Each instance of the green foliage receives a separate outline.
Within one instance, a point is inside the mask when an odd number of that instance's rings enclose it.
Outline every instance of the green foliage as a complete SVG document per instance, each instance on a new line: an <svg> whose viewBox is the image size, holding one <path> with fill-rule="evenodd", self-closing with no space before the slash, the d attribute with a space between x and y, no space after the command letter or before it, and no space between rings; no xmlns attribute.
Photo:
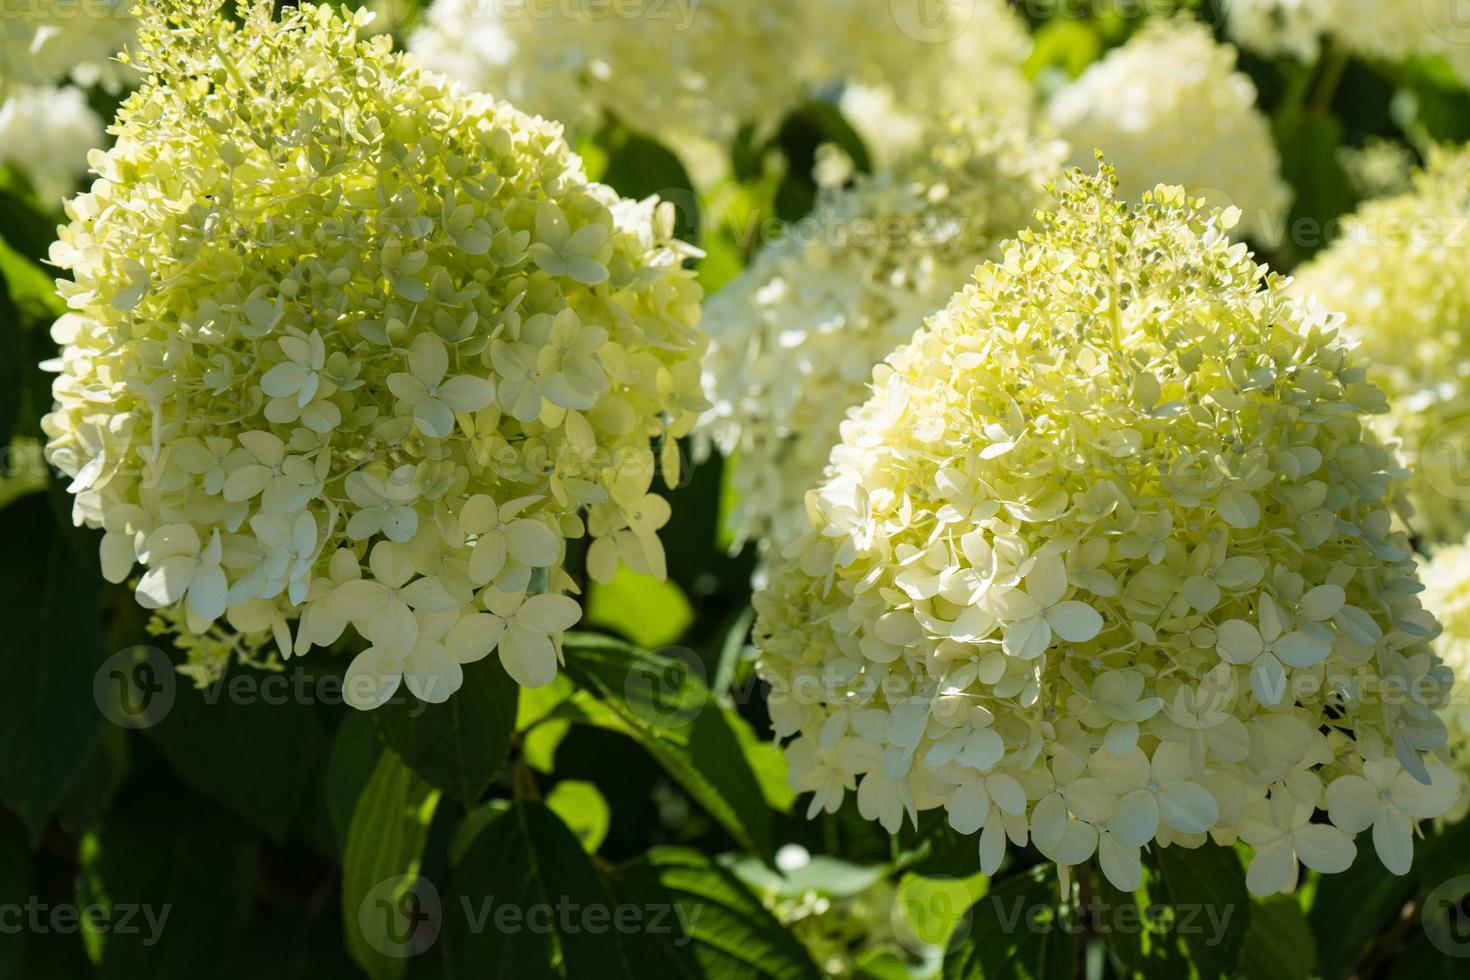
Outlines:
<svg viewBox="0 0 1470 980"><path fill-rule="evenodd" d="M693 664L648 653L608 640L584 634L567 638L568 674L597 698L598 705L607 710L591 715L598 723L631 733L687 792L745 848L763 857L773 854L773 816L759 778L741 749L740 738L729 711L715 703Z"/></svg>
<svg viewBox="0 0 1470 980"><path fill-rule="evenodd" d="M1013 977L1028 980L1060 980L1074 976L1077 964L1077 926L1074 913L1063 907L1055 872L1040 865L997 882L972 908L968 935L954 945L944 962L943 980L981 980L998 977Z"/></svg>
<svg viewBox="0 0 1470 980"><path fill-rule="evenodd" d="M0 739L5 747L5 761L0 770L0 800L22 817L33 843L39 840L43 827L86 760L102 722L93 699L93 679L104 658L99 606L100 584L93 553L83 556L55 522L48 497L35 493L0 510L0 530L13 550L11 559L0 564L0 616L7 625L3 656L7 682L0 686Z"/></svg>
<svg viewBox="0 0 1470 980"><path fill-rule="evenodd" d="M611 925L617 909L611 892L573 833L550 809L539 803L520 800L480 831L453 875L446 903L446 959L450 977L510 976L535 978L605 977L614 980L633 977ZM649 911L638 907L640 923Z"/></svg>
<svg viewBox="0 0 1470 980"><path fill-rule="evenodd" d="M427 704L407 695L384 706L372 714L384 743L425 779L462 805L471 806L482 797L505 763L515 724L518 689L496 658L492 657L464 668L464 686L444 704Z"/></svg>
<svg viewBox="0 0 1470 980"><path fill-rule="evenodd" d="M414 944L420 940L421 914L432 914L423 909L423 889L431 888L419 875L430 824L441 795L390 751L384 751L356 806L348 834L343 863L342 906L348 950L372 980L397 980L404 975L408 956L423 950Z"/></svg>
<svg viewBox="0 0 1470 980"><path fill-rule="evenodd" d="M1306 874L1298 893L1261 900L1246 895L1238 854L1221 846L1147 853L1143 887L1121 895L1092 866L1077 868L1065 894L1053 868L1023 847L992 881L978 874L977 846L932 810L891 838L847 803L808 822L787 777L747 655L752 554L729 555L720 518L734 503L718 458L685 467L664 537L670 576L665 584L628 572L585 589L585 628L610 635L572 635L556 685L518 691L494 656L465 668L465 685L447 704L425 705L408 695L368 715L323 696L349 659L322 650L271 675L243 667L203 690L176 676L168 709L136 731L112 723L97 701L135 661L108 657L144 645L166 647L123 587L100 581L96 536L73 527L63 480L16 461L39 444L50 395L51 322L65 311L46 261L59 216L9 173L0 172L0 490L0 527L9 548L0 570L6 672L0 714L0 979L418 980L422 978L812 980L827 974L806 944L812 925L781 907L884 893L873 929L902 928L904 944L854 956L854 978L913 980L910 940L938 946L928 964L943 980L1161 978L1432 980L1465 972L1442 945L1470 876L1470 825L1425 829L1410 876L1389 876L1361 835L1358 861L1343 875ZM1333 222L1358 204L1342 155L1376 138L1409 145L1470 138L1470 94L1442 61L1297 65L1246 55L1241 61L1260 89L1295 205L1258 253L1285 273L1328 243ZM803 218L816 200L811 168L822 144L837 144L866 172L875 158L826 91L767 132L746 128L728 148L733 173L715 186L696 188L688 157L636 130L637 120L612 121L578 147L596 177L627 197L659 194L676 204L678 234L704 249L698 279L712 293L742 272L775 222ZM1137 29L1139 17L1039 5L1026 70L1042 93L1074 77ZM96 909L104 928L9 927L8 909ZM386 25L402 38L421 13L417 3L370 4L400 18ZM794 843L813 852L805 866L777 871L777 852ZM97 89L93 102L109 111L117 97ZM1203 4L1205 20L1219 25L1218 4Z"/></svg>
<svg viewBox="0 0 1470 980"><path fill-rule="evenodd" d="M656 848L616 871L612 881L620 896L646 907L673 908L671 921L677 930L670 941L657 941L651 934L635 933L625 942L625 951L635 974L641 977L696 977L723 980L766 978L773 980L813 980L820 975L806 952L734 874L698 852L683 848Z"/></svg>

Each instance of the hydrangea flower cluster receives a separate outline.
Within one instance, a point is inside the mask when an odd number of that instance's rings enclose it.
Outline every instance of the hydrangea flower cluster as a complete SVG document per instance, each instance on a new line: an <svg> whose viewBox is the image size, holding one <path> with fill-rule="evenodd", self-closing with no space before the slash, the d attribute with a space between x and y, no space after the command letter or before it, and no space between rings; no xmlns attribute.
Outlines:
<svg viewBox="0 0 1470 980"><path fill-rule="evenodd" d="M1121 195L1134 201L1157 183L1179 184L1217 206L1235 205L1242 211L1241 234L1249 236L1268 232L1289 202L1290 192L1280 176L1280 160L1266 119L1256 107L1256 88L1247 76L1236 71L1236 51L1215 41L1206 26L1184 17L1150 22L1123 46L1111 52L1054 96L1048 108L1050 121L1073 148L1072 163L1085 164L1101 149L1117 168Z"/></svg>
<svg viewBox="0 0 1470 980"><path fill-rule="evenodd" d="M135 27L130 0L28 0L0 18L0 162L24 173L41 201L52 207L75 188L75 178L85 172L88 152L103 143L103 122L90 107L83 88L99 84L115 92L131 74L113 59L133 37Z"/></svg>
<svg viewBox="0 0 1470 980"><path fill-rule="evenodd" d="M1393 407L1385 429L1399 440L1411 476L1412 528L1431 543L1455 542L1470 531L1470 476L1463 472L1463 441L1470 436L1470 226L1470 150L1441 148L1432 151L1426 168L1414 176L1414 188L1408 193L1368 202L1343 222L1339 240L1296 274L1295 292L1314 296L1330 310L1346 315L1346 329L1358 339Z"/></svg>
<svg viewBox="0 0 1470 980"><path fill-rule="evenodd" d="M410 49L427 67L447 73L473 87L509 99L522 108L565 123L576 134L596 126L608 112L678 148L692 140L728 143L744 121L775 120L800 95L801 79L792 69L802 39L799 4L757 4L724 0L637 0L633 3L537 6L486 0L441 0L430 9L425 25L409 40Z"/></svg>
<svg viewBox="0 0 1470 980"><path fill-rule="evenodd" d="M1414 822L1448 810L1459 788L1453 772L1425 758L1447 742L1438 707L1448 693L1448 672L1429 651L1435 621L1420 605L1409 542L1390 522L1396 462L1363 423L1384 401L1332 320L1303 306L1228 233L1236 216L1162 185L1135 207L1120 202L1109 174L1074 177L1037 233L1025 232L873 374L874 395L845 422L826 483L807 498L813 530L786 549L770 588L757 595L759 673L771 686L772 722L787 744L792 786L813 795L809 812L835 811L852 790L860 813L895 832L906 816L942 806L953 829L978 835L982 870L994 873L1010 845L1029 842L1064 868L1096 856L1107 879L1125 891L1140 885L1140 848L1244 842L1255 849L1246 879L1257 895L1291 889L1301 864L1321 872L1343 871L1355 857L1354 834L1367 829L1391 870L1404 869ZM1364 790L1387 783L1389 804Z"/></svg>
<svg viewBox="0 0 1470 980"><path fill-rule="evenodd" d="M632 4L563 4L537 12L536 6L485 0L438 0L410 42L411 51L429 67L566 124L573 133L587 132L609 113L696 158L702 146L728 144L745 122L766 133L800 100L823 86L846 81L861 86L856 125L872 146L883 148L891 137L885 125L896 118L910 123L981 103L1021 105L1030 99L1020 68L1031 43L1021 19L1001 0L978 0L931 23L918 16L918 8L882 0L765 4L733 0L641 0Z"/></svg>
<svg viewBox="0 0 1470 980"><path fill-rule="evenodd" d="M1435 616L1442 630L1435 642L1435 652L1454 674L1456 688L1443 713L1448 729L1447 757L1450 765L1461 777L1461 792L1452 810L1444 815L1446 823L1456 823L1470 815L1470 701L1466 698L1470 689L1470 537L1458 543L1437 549L1423 570L1425 607Z"/></svg>
<svg viewBox="0 0 1470 980"><path fill-rule="evenodd" d="M307 5L272 23L269 2L251 6L243 29L220 17L218 0L177 0L150 8L138 56L150 79L120 110L115 149L93 157L100 180L72 203L52 260L76 277L58 284L72 311L57 322L56 408L45 420L50 461L71 476L77 522L105 528L101 557L109 580L124 581L142 564L136 597L145 608L181 608L187 629L202 634L221 621L244 633L272 632L284 655L336 643L350 624L371 644L348 668L347 699L368 709L391 697L402 679L418 698L441 702L461 684L461 666L497 650L512 678L528 687L551 682L559 665L559 635L579 618L564 542L590 534L589 568L608 579L621 560L642 573L663 574L657 531L670 512L651 488L661 443L665 478L677 476L676 442L704 409L698 363L706 341L696 328L700 295L666 204L627 201L587 179L558 128L486 96L471 96L392 52L388 38L358 39L363 20Z"/></svg>
<svg viewBox="0 0 1470 980"><path fill-rule="evenodd" d="M1324 43L1330 39L1344 50L1368 59L1397 63L1418 56L1443 57L1461 78L1470 81L1470 51L1466 47L1470 33L1455 0L1422 0L1407 4L1386 3L1381 0L1225 0L1226 25L1232 38L1242 46L1268 56L1287 56L1309 63L1319 59Z"/></svg>
<svg viewBox="0 0 1470 980"><path fill-rule="evenodd" d="M85 172L88 153L104 141L102 121L88 105L85 93L75 86L55 87L18 87L10 90L0 101L0 163L16 168L27 175L37 196L48 204L57 204L76 187L76 178Z"/></svg>
<svg viewBox="0 0 1470 980"><path fill-rule="evenodd" d="M737 504L728 521L738 545L755 538L777 549L807 529L804 495L820 483L824 466L845 414L865 400L874 365L912 335L913 325L942 306L982 260L998 256L1000 244L1025 225L1046 199L1045 184L1061 170L1061 145L1032 137L1024 110L1005 114L977 111L926 128L921 150L882 175L860 178L849 188L824 190L814 213L764 249L748 270L709 300L704 323L712 339L705 384L715 404L699 429L730 459Z"/></svg>
<svg viewBox="0 0 1470 980"><path fill-rule="evenodd" d="M809 48L814 62L806 71L809 87L844 82L841 109L877 162L885 168L903 156L918 151L926 128L954 112L1012 111L1032 104L1032 89L1021 68L1031 49L1031 38L1021 14L1003 0L977 0L939 5L931 11L920 3L895 3L890 0L843 0L838 4L807 1L804 6L810 18L805 36L819 40Z"/></svg>
<svg viewBox="0 0 1470 980"><path fill-rule="evenodd" d="M8 85L47 85L66 78L84 86L103 84L115 89L128 73L112 60L133 38L136 22L132 14L133 0L27 0L8 6L0 20L0 95Z"/></svg>

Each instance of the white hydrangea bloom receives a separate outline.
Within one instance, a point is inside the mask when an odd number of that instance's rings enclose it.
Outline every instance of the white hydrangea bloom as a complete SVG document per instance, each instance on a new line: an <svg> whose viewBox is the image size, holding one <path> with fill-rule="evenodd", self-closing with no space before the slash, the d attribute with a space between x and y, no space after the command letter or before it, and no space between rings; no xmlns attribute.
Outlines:
<svg viewBox="0 0 1470 980"><path fill-rule="evenodd" d="M687 142L727 144L745 121L774 123L800 93L801 81L792 68L801 38L796 6L714 0L638 0L633 4L568 3L548 5L508 3L503 0L439 0L409 42L410 50L429 68L443 72L475 88L508 99L524 109L564 123L574 136L589 132L608 112L678 148Z"/></svg>
<svg viewBox="0 0 1470 980"><path fill-rule="evenodd" d="M1463 456L1470 433L1470 223L1465 217L1470 206L1470 150L1445 147L1431 151L1426 169L1415 174L1409 192L1367 202L1344 220L1338 240L1295 274L1294 292L1314 297L1332 311L1346 316L1346 329L1359 340L1393 408L1382 428L1399 442L1411 475L1412 529L1431 544L1458 542L1470 528L1470 493Z"/></svg>
<svg viewBox="0 0 1470 980"><path fill-rule="evenodd" d="M103 122L90 107L82 90L73 85L56 88L14 87L0 99L0 162L15 168L26 175L40 200L55 205L75 188L77 178L86 171L88 152L104 142Z"/></svg>
<svg viewBox="0 0 1470 980"><path fill-rule="evenodd" d="M1031 48L1030 36L1020 15L1003 0L946 0L938 4L876 0L839 0L827 3L805 0L804 6L812 21L807 30L810 87L844 83L840 108L859 134L881 169L918 148L917 141L925 127L957 111L978 111L983 105L1010 112L1032 103L1032 92L1021 68Z"/></svg>
<svg viewBox="0 0 1470 980"><path fill-rule="evenodd" d="M1443 711L1449 734L1447 753L1449 763L1461 777L1461 791L1454 807L1443 816L1446 822L1458 822L1470 814L1470 537L1458 543L1436 549L1421 575L1425 584L1424 604L1440 623L1442 631L1435 642L1435 651L1453 673L1456 685L1451 700Z"/></svg>
<svg viewBox="0 0 1470 980"><path fill-rule="evenodd" d="M870 105L856 104L858 130L881 157L893 158L885 122L900 118L910 126L979 104L1020 105L1031 98L1020 67L1030 47L1022 20L1001 0L972 0L930 21L916 17L917 8L884 0L798 1L775 4L728 0L640 0L633 4L561 4L545 7L492 0L438 0L409 48L429 67L565 124L574 135L585 133L608 113L696 158L709 145L725 146L747 122L764 135L804 98L848 82L873 92Z"/></svg>
<svg viewBox="0 0 1470 980"><path fill-rule="evenodd" d="M131 76L125 68L113 61L134 35L133 0L26 0L6 7L0 19L0 94L10 84L49 85L68 78L82 85L102 84L114 89Z"/></svg>
<svg viewBox="0 0 1470 980"><path fill-rule="evenodd" d="M274 24L264 3L237 29L219 15L219 0L172 0L149 9L139 48L151 78L121 109L115 148L92 158L101 180L73 201L51 259L75 277L58 284L72 311L57 321L56 408L45 420L48 460L72 478L77 523L103 527L103 572L121 583L141 564L137 601L204 635L222 621L243 633L271 633L285 656L335 644L351 625L368 645L347 670L346 698L361 709L381 705L403 682L422 700L443 701L461 684L461 666L496 652L513 679L530 687L550 682L560 661L560 636L580 615L564 565L566 540L591 535L590 570L606 580L621 560L650 575L663 573L654 445L672 446L708 407L700 390L699 289L672 234L673 209L591 184L555 126L459 88L392 52L387 37L358 40L363 20L305 4ZM664 452L664 478L677 479L677 453Z"/></svg>
<svg viewBox="0 0 1470 980"><path fill-rule="evenodd" d="M409 38L408 48L425 67L465 83L468 87L506 99L523 110L563 123L574 135L585 131L598 120L597 104L583 85L596 49L587 22L562 16L530 17L529 7L492 0L437 0L426 12L421 24Z"/></svg>
<svg viewBox="0 0 1470 980"><path fill-rule="evenodd" d="M1339 0L1223 0L1227 29L1232 39L1242 47L1267 56L1290 56L1305 62L1314 62L1319 56L1322 38L1329 32L1338 13Z"/></svg>
<svg viewBox="0 0 1470 980"><path fill-rule="evenodd" d="M1460 76L1470 81L1470 30L1458 0L1411 0L1401 3L1378 0L1225 0L1226 24L1232 38L1242 46L1271 57L1288 56L1310 63L1319 58L1328 40L1348 52L1367 59L1397 63L1416 56L1443 57Z"/></svg>
<svg viewBox="0 0 1470 980"><path fill-rule="evenodd" d="M806 528L804 495L817 485L844 416L867 397L873 366L912 334L913 325L942 305L983 259L995 257L1000 243L1026 224L1045 198L1044 184L1059 172L1062 146L1032 137L1025 111L1003 115L987 112L959 117L926 129L923 150L900 163L891 173L861 178L849 189L823 191L814 213L765 248L750 268L708 301L704 323L712 341L705 364L706 386L715 404L699 430L730 457L738 502L730 522L738 543L754 538L778 549Z"/></svg>
<svg viewBox="0 0 1470 980"><path fill-rule="evenodd" d="M1269 232L1290 201L1289 190L1280 175L1280 160L1266 119L1256 107L1256 90L1248 77L1236 70L1236 52L1229 46L1216 43L1205 25L1185 18L1151 22L1124 45L1109 54L1052 97L1048 117L1072 148L1072 163L1089 166L1097 150L1102 150L1117 168L1121 195L1133 201L1159 182L1179 184L1217 206L1234 205L1242 210L1241 234L1254 235Z"/></svg>
<svg viewBox="0 0 1470 980"><path fill-rule="evenodd" d="M1413 821L1445 812L1458 792L1454 773L1427 758L1447 742L1438 709L1449 694L1450 671L1429 652L1435 621L1420 605L1412 551L1387 510L1397 490L1392 455L1363 425L1384 401L1331 321L1284 295L1284 285L1227 234L1237 214L1209 211L1178 187L1159 187L1137 207L1120 203L1109 178L1076 175L1039 231L1022 236L873 373L874 395L844 423L825 484L807 498L812 530L788 548L756 603L760 675L771 685L770 710L797 791L813 793L810 813L835 810L855 790L858 812L892 832L923 810L943 808L953 829L978 834L982 871L995 872L1009 846L1030 843L1063 867L1093 858L1118 889L1139 887L1141 847L1247 843L1255 849L1247 881L1257 894L1290 889L1301 865L1329 874L1352 864L1355 833L1369 830L1390 868L1402 868Z"/></svg>

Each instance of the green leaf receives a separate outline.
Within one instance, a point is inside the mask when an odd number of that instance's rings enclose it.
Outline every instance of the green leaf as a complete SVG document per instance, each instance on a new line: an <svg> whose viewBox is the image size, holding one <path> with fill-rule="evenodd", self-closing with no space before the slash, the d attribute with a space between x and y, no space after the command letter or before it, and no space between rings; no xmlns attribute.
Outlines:
<svg viewBox="0 0 1470 980"><path fill-rule="evenodd" d="M456 801L468 807L479 801L504 766L515 728L519 688L507 674L496 656L465 667L463 687L442 704L427 704L412 697L389 702L372 713L383 742L399 754L409 766Z"/></svg>
<svg viewBox="0 0 1470 980"><path fill-rule="evenodd" d="M446 918L444 940L445 967L452 978L513 977L520 979L597 977L601 980L631 979L614 931L615 901L575 835L550 809L538 803L520 800L484 827L466 850L453 876L444 906L454 913Z"/></svg>
<svg viewBox="0 0 1470 980"><path fill-rule="evenodd" d="M1285 230L1291 232L1287 241L1267 243L1276 251L1307 258L1329 244L1328 233L1334 221L1352 209L1355 203L1350 181L1342 167L1339 151L1343 138L1341 122L1334 117L1320 114L1292 115L1276 124L1276 136L1282 159L1282 175L1294 187L1295 196Z"/></svg>
<svg viewBox="0 0 1470 980"><path fill-rule="evenodd" d="M685 167L675 154L656 140L622 126L612 126L599 135L599 142L606 150L609 160L607 168L599 178L600 182L615 188L622 196L638 200L654 195L674 204L678 216L675 225L676 237L695 245L699 244L703 221L700 201Z"/></svg>
<svg viewBox="0 0 1470 980"><path fill-rule="evenodd" d="M0 510L0 533L8 543L12 557L0 567L0 616L7 625L4 684L0 686L0 744L5 745L6 759L0 767L0 799L20 815L33 843L91 753L103 716L93 698L94 674L104 660L98 608L101 582L94 563L82 560L56 526L45 494L32 494Z"/></svg>
<svg viewBox="0 0 1470 980"><path fill-rule="evenodd" d="M417 775L391 751L384 751L358 802L350 825L343 865L342 906L347 947L354 960L374 980L396 980L405 974L407 959L433 943L440 918L432 885L418 875L431 822L440 798L440 793Z"/></svg>
<svg viewBox="0 0 1470 980"><path fill-rule="evenodd" d="M570 634L565 643L567 672L599 702L624 730L648 750L663 768L745 848L764 857L772 857L772 814L763 793L761 781L741 749L740 738L726 710L717 705L692 665L637 650L614 640L583 634Z"/></svg>
<svg viewBox="0 0 1470 980"><path fill-rule="evenodd" d="M1317 942L1320 975L1328 980L1347 976L1370 945L1395 921L1414 890L1413 878L1391 875L1382 865L1372 848L1360 847L1354 864L1344 873L1320 876L1308 918Z"/></svg>
<svg viewBox="0 0 1470 980"><path fill-rule="evenodd" d="M32 207L19 195L9 189L0 189L0 229L4 229L4 235L8 244L27 259L38 263L47 261L51 245L56 238L56 217L42 214Z"/></svg>
<svg viewBox="0 0 1470 980"><path fill-rule="evenodd" d="M693 610L681 589L674 583L635 573L625 568L620 568L610 583L595 583L591 586L585 620L588 626L615 632L639 646L652 649L677 642L693 622Z"/></svg>
<svg viewBox="0 0 1470 980"><path fill-rule="evenodd" d="M200 690L181 684L166 718L145 732L185 782L275 840L282 841L299 814L327 753L327 739L312 707L305 700L283 693L312 689L301 662L291 662L282 675L267 674L248 667L236 667L214 684Z"/></svg>
<svg viewBox="0 0 1470 980"><path fill-rule="evenodd" d="M625 900L643 908L673 909L668 918L672 933L645 931L624 933L624 948L635 975L642 977L684 977L717 980L814 980L820 975L806 951L733 872L715 864L698 852L684 848L660 847L618 870L613 879L615 888Z"/></svg>
<svg viewBox="0 0 1470 980"><path fill-rule="evenodd" d="M1199 849L1154 848L1144 856L1144 885L1132 894L1119 892L1101 875L1097 880L1100 905L1086 911L1098 918L1094 926L1120 961L1140 976L1165 980L1188 973L1209 980L1219 977L1235 978L1243 940L1249 928L1251 905L1240 860L1235 850L1208 843Z"/></svg>
<svg viewBox="0 0 1470 980"><path fill-rule="evenodd" d="M938 951L946 950L969 917L969 909L987 893L989 880L980 872L963 879L947 876L930 876L910 873L903 876L895 899L897 908L910 935L909 942L930 947Z"/></svg>
<svg viewBox="0 0 1470 980"><path fill-rule="evenodd" d="M15 307L4 269L0 267L0 450L9 448L14 435L21 408L24 386L24 345L18 312ZM0 476L8 475L0 470Z"/></svg>
<svg viewBox="0 0 1470 980"><path fill-rule="evenodd" d="M565 780L558 783L547 796L545 802L577 836L588 853L595 854L606 837L610 824L611 814L607 801L593 783L579 780Z"/></svg>
<svg viewBox="0 0 1470 980"><path fill-rule="evenodd" d="M81 847L80 902L105 907L118 928L83 936L98 961L102 980L183 980L214 975L220 963L230 961L233 945L252 913L261 856L244 825L187 790L160 765L127 783L97 833L83 838Z"/></svg>
<svg viewBox="0 0 1470 980"><path fill-rule="evenodd" d="M1078 963L1076 924L1062 908L1055 866L1042 864L1015 875L996 885L973 907L969 935L955 945L944 960L943 980L982 980L1001 977L1043 980L1069 980L1076 976Z"/></svg>
<svg viewBox="0 0 1470 980"><path fill-rule="evenodd" d="M324 779L327 811L340 852L345 848L351 823L359 798L376 770L383 749L370 714L353 710L346 714L333 739Z"/></svg>
<svg viewBox="0 0 1470 980"><path fill-rule="evenodd" d="M1306 980L1314 974L1317 960L1316 945L1311 929L1295 897L1290 895L1279 895L1253 904L1249 926L1242 947L1238 973L1249 980Z"/></svg>
<svg viewBox="0 0 1470 980"><path fill-rule="evenodd" d="M0 808L0 908L24 905L31 893L32 869L27 832L20 820L8 811ZM22 932L13 932L9 929L0 929L0 977L20 976L15 967L23 954L24 936Z"/></svg>
<svg viewBox="0 0 1470 980"><path fill-rule="evenodd" d="M1181 938L1202 978L1233 977L1251 918L1251 903L1240 858L1233 849L1208 843L1199 848L1161 847L1150 850L1148 863L1156 869L1161 888L1160 897L1175 911L1170 934Z"/></svg>

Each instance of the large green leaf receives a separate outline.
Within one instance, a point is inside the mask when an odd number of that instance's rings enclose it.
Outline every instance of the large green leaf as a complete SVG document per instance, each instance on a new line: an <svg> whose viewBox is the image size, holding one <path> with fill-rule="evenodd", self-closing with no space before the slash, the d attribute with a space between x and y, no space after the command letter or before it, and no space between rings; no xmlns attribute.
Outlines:
<svg viewBox="0 0 1470 980"><path fill-rule="evenodd" d="M411 697L388 703L372 713L382 740L414 770L453 799L468 807L479 801L504 766L515 728L519 689L495 656L465 667L463 686L443 704L427 704Z"/></svg>
<svg viewBox="0 0 1470 980"><path fill-rule="evenodd" d="M689 848L658 847L617 871L613 885L622 897L642 908L672 908L671 933L635 932L624 934L624 949L635 974L642 977L705 978L712 980L816 980L820 975L806 951L735 874Z"/></svg>
<svg viewBox="0 0 1470 980"><path fill-rule="evenodd" d="M1155 848L1144 857L1144 884L1132 894L1119 892L1102 875L1097 880L1100 904L1086 911L1095 916L1094 925L1110 949L1135 976L1168 980L1185 974L1206 979L1236 976L1242 943L1249 926L1251 906L1240 859L1233 850L1208 843L1199 849Z"/></svg>
<svg viewBox="0 0 1470 980"><path fill-rule="evenodd" d="M103 980L184 980L213 975L219 963L228 962L252 912L261 856L243 824L191 793L155 762L153 768L128 782L95 836L84 839L79 884L82 904L106 907L112 927L89 938Z"/></svg>
<svg viewBox="0 0 1470 980"><path fill-rule="evenodd" d="M325 806L340 853L344 849L353 817L359 798L375 772L383 750L371 716L365 712L352 711L343 719L332 741L324 781Z"/></svg>
<svg viewBox="0 0 1470 980"><path fill-rule="evenodd" d="M1308 918L1317 941L1320 975L1328 980L1351 975L1355 964L1376 939L1394 923L1415 888L1413 879L1389 874L1370 847L1359 847L1355 863L1344 873L1320 876Z"/></svg>
<svg viewBox="0 0 1470 980"><path fill-rule="evenodd" d="M649 751L665 770L745 848L763 856L772 855L772 814L756 771L742 750L741 739L728 712L716 703L693 665L641 651L615 640L575 633L566 639L566 669L573 679L593 695L615 722Z"/></svg>
<svg viewBox="0 0 1470 980"><path fill-rule="evenodd" d="M24 389L24 345L18 312L15 307L4 270L0 268L0 451L10 447L20 413ZM0 469L0 476L10 475Z"/></svg>
<svg viewBox="0 0 1470 980"><path fill-rule="evenodd" d="M0 808L0 908L24 905L30 893L32 875L31 858L26 830L17 817L6 810ZM0 928L0 977L16 976L16 965L23 954L24 941L23 933Z"/></svg>
<svg viewBox="0 0 1470 980"><path fill-rule="evenodd" d="M284 840L321 769L328 745L320 723L307 699L288 693L313 690L301 662L294 661L278 676L238 666L215 684L199 690L181 684L167 717L146 732L181 778L205 796L220 804L275 840Z"/></svg>
<svg viewBox="0 0 1470 980"><path fill-rule="evenodd" d="M632 978L615 933L625 928L611 894L573 832L545 805L521 800L484 826L467 848L451 880L450 892L445 901L445 964L451 977L475 980L486 977L531 980L594 977L604 980ZM638 909L638 927L648 928L648 910Z"/></svg>
<svg viewBox="0 0 1470 980"><path fill-rule="evenodd" d="M12 807L24 821L33 842L39 839L41 829L90 755L103 716L93 698L94 675L104 660L98 608L101 581L93 563L82 559L55 525L46 496L34 493L0 510L0 534L8 544L9 558L0 565L0 614L7 627L4 651L5 683L0 686L0 742L5 748L5 761L0 767L0 801Z"/></svg>
<svg viewBox="0 0 1470 980"><path fill-rule="evenodd" d="M972 908L969 934L954 944L944 961L943 980L993 980L1004 977L1020 980L1070 980L1077 975L1078 962L1076 924L1062 908L1056 869L1047 863L1015 875L993 886Z"/></svg>
<svg viewBox="0 0 1470 980"><path fill-rule="evenodd" d="M1208 843L1199 848L1163 847L1153 849L1149 854L1149 865L1156 870L1161 899L1174 911L1169 934L1178 938L1202 978L1233 977L1249 927L1252 907L1240 858L1233 849Z"/></svg>
<svg viewBox="0 0 1470 980"><path fill-rule="evenodd" d="M347 947L354 960L374 980L395 980L404 976L408 960L433 944L441 921L436 890L419 874L430 826L441 793L419 777L395 753L385 750L358 800L349 829L343 865L342 905Z"/></svg>
<svg viewBox="0 0 1470 980"><path fill-rule="evenodd" d="M622 196L638 200L654 195L674 204L677 214L675 233L682 240L698 246L703 223L702 206L685 167L675 154L656 140L616 124L607 128L597 139L608 155L608 166L598 180L618 190Z"/></svg>
<svg viewBox="0 0 1470 980"><path fill-rule="evenodd" d="M1248 980L1306 980L1313 975L1317 960L1315 939L1294 895L1278 895L1254 904L1248 929L1242 947L1238 974Z"/></svg>

